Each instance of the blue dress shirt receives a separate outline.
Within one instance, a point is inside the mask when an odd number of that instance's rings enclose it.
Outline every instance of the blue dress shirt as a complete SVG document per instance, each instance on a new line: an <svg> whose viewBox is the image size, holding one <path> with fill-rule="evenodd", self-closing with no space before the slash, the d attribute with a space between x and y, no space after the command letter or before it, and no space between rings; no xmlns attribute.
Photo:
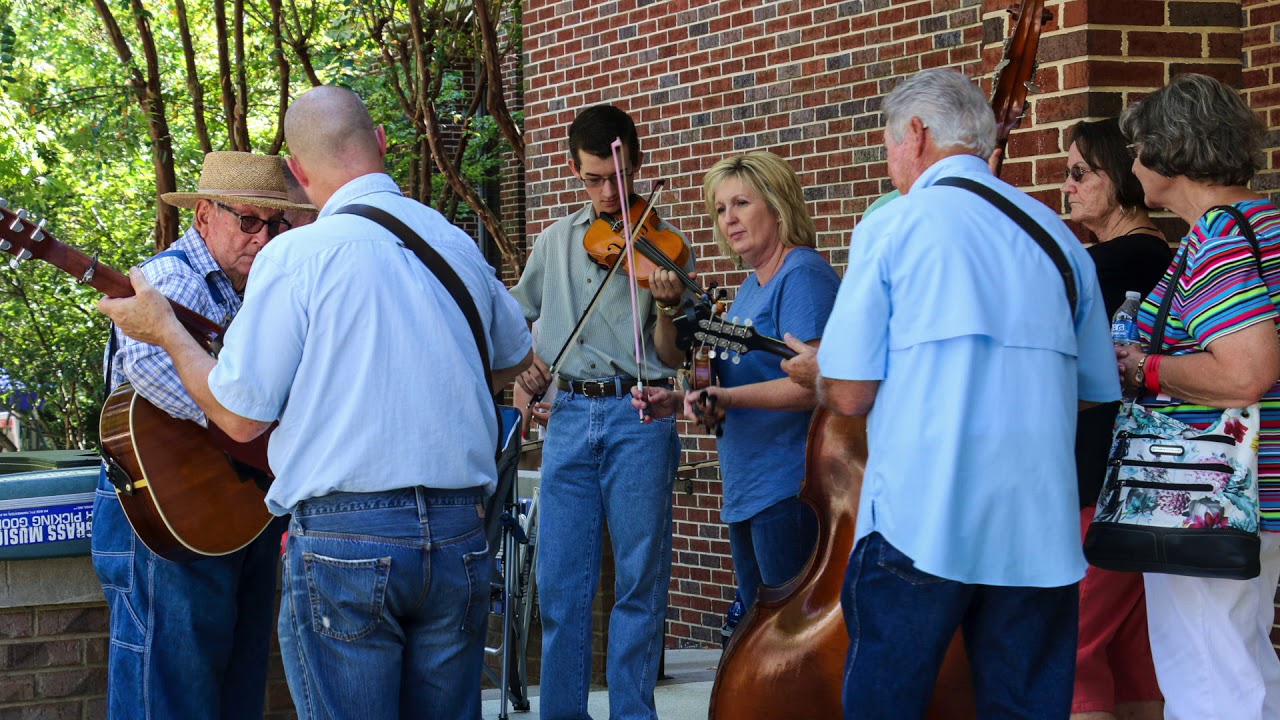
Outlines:
<svg viewBox="0 0 1280 720"><path fill-rule="evenodd" d="M857 225L851 244L849 262L818 356L823 377L881 382L868 421L869 456L860 501L857 538L878 531L925 572L958 582L1007 586L1058 587L1079 581L1085 568L1080 539L1073 446L1078 400L1105 401L1119 398L1119 387L1102 299L1091 262L1083 247L1052 210L993 176L982 159L965 155L944 158L926 170L905 195ZM1062 279L1051 260L1019 226L992 205L965 189L930 186L948 175L970 178L994 188L1025 211L1054 237L1073 267L1080 301L1072 318Z"/></svg>

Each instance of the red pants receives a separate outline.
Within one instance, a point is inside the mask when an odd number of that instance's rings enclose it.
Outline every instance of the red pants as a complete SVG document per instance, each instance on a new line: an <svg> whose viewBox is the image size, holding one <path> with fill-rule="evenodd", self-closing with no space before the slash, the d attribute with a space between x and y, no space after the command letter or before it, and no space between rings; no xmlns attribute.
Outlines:
<svg viewBox="0 0 1280 720"><path fill-rule="evenodd" d="M1139 573L1120 573L1089 566L1080 586L1079 632L1072 713L1114 712L1117 704L1162 700L1153 665L1148 634L1143 575ZM1082 537L1095 515L1094 505L1081 511Z"/></svg>

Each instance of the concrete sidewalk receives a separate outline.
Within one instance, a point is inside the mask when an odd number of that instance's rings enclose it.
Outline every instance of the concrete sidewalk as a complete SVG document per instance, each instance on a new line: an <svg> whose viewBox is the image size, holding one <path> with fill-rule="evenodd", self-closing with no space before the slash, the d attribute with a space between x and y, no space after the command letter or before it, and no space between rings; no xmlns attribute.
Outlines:
<svg viewBox="0 0 1280 720"><path fill-rule="evenodd" d="M665 671L668 678L658 682L655 697L657 713L662 720L706 720L712 684L721 653L720 649L688 649L684 650L666 650ZM589 711L592 717L601 720L609 717L607 689L599 688L592 691L589 698ZM487 689L483 691L482 715L485 720L493 720L500 717L500 698L498 689ZM530 687L531 711L527 713L514 713L508 706L508 715L515 720L535 720L539 719L539 688Z"/></svg>

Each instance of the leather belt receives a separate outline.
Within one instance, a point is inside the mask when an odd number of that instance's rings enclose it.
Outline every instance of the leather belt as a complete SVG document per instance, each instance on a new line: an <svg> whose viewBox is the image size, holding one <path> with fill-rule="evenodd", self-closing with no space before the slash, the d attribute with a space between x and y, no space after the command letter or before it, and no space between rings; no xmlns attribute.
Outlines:
<svg viewBox="0 0 1280 720"><path fill-rule="evenodd" d="M560 390L579 394L589 398L597 398L621 396L629 393L637 382L634 378L622 377L614 377L595 380L571 380L559 378L557 384Z"/></svg>

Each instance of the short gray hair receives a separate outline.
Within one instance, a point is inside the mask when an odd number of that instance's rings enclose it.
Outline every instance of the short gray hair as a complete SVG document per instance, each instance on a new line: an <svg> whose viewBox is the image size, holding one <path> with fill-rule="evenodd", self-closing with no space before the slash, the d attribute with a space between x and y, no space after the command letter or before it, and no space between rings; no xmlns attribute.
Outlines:
<svg viewBox="0 0 1280 720"><path fill-rule="evenodd" d="M1121 129L1130 142L1141 147L1140 155L1143 165L1166 177L1184 176L1193 181L1234 186L1245 186L1264 165L1263 152L1266 129L1262 122L1234 90L1214 78L1200 74L1183 74L1175 77L1169 84L1125 110L1121 118Z"/></svg>
<svg viewBox="0 0 1280 720"><path fill-rule="evenodd" d="M885 99L883 109L887 130L895 141L902 141L911 117L918 117L933 134L934 144L941 149L961 148L978 157L988 159L995 147L996 128L994 112L979 88L966 76L952 69L936 68L918 73L898 85Z"/></svg>

